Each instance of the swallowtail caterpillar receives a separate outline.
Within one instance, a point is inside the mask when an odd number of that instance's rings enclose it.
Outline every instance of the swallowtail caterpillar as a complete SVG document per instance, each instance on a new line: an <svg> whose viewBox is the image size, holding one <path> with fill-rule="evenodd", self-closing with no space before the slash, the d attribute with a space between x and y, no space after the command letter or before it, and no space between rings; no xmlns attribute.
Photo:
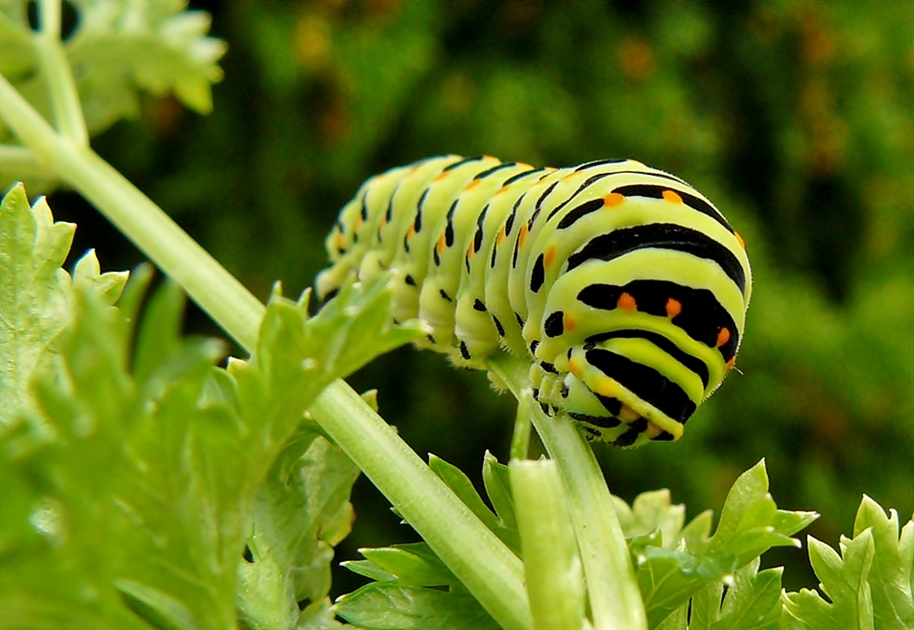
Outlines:
<svg viewBox="0 0 914 630"><path fill-rule="evenodd" d="M753 283L743 240L711 202L680 178L631 160L603 160L557 169L502 162L489 156L465 158L448 154L392 169L367 180L343 210L325 243L333 265L317 275L318 297L328 300L350 274L367 283L386 270L393 274L396 321L420 317L433 331L420 345L449 355L456 365L484 369L487 357L502 350L530 359L535 399L550 413L563 412L581 425L588 437L624 447L679 439L692 412L716 389L735 363Z"/></svg>

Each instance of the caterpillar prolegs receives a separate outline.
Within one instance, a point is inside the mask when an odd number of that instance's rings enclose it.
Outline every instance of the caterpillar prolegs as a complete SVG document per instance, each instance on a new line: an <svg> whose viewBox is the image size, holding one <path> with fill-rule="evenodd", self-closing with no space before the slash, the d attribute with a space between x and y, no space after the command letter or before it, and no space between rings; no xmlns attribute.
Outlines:
<svg viewBox="0 0 914 630"><path fill-rule="evenodd" d="M600 160L558 170L504 162L488 156L465 158L448 154L395 168L367 180L342 211L326 242L332 265L317 276L318 297L329 300L348 275L367 282L386 270L393 274L396 321L420 317L433 331L420 345L448 354L456 365L484 369L487 357L502 350L532 359L531 376L538 402L551 412L564 412L582 426L588 436L624 447L679 438L696 407L716 389L735 362L751 292L751 273L744 242L707 198L675 176L631 160Z"/></svg>

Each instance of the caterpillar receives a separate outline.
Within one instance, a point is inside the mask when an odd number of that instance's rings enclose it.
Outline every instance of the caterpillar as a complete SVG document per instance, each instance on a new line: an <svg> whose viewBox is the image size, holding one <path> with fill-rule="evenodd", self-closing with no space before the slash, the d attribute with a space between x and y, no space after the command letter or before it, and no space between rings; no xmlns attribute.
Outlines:
<svg viewBox="0 0 914 630"><path fill-rule="evenodd" d="M384 271L392 273L395 322L420 317L432 330L418 345L448 354L456 365L485 370L487 358L500 351L530 358L534 397L547 413L565 413L583 429L587 438L625 447L679 439L692 412L716 389L734 365L753 284L744 242L710 201L678 177L631 160L599 160L565 168L539 168L486 156L468 157L445 155L394 168L367 180L341 212L325 243L332 265L316 277L318 298L329 300L349 275L367 283Z"/></svg>

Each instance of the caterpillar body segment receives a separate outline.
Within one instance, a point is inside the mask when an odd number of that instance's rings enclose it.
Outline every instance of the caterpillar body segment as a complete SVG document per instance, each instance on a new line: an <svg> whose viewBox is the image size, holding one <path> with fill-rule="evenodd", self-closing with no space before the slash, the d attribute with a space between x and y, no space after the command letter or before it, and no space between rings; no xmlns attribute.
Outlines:
<svg viewBox="0 0 914 630"><path fill-rule="evenodd" d="M680 438L688 418L732 369L742 336L752 287L749 261L741 238L708 200L681 179L631 160L603 160L563 169L544 169L483 156L469 158L447 155L390 170L367 181L344 208L326 243L333 265L319 274L316 283L320 299L329 299L349 274L367 282L383 270L392 271L397 321L418 317L430 324L432 332L420 345L445 353L458 365L482 369L491 354L502 351L529 357L536 397L544 409L565 413L582 426L588 437L625 447Z"/></svg>

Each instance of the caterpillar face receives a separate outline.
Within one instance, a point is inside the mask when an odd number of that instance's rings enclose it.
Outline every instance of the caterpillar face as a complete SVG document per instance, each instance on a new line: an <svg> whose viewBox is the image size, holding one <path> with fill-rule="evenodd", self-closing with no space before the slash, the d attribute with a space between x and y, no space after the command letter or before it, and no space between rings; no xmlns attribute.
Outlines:
<svg viewBox="0 0 914 630"><path fill-rule="evenodd" d="M393 273L397 321L420 317L433 331L420 345L445 353L458 365L483 369L487 358L500 350L529 357L536 398L546 411L565 413L581 425L589 437L624 446L679 439L690 415L717 387L734 364L751 292L751 271L742 240L710 202L681 179L631 160L603 160L563 169L543 169L486 157L440 156L388 171L368 180L344 208L326 243L333 265L319 274L316 284L320 299L329 299L349 274L367 282L385 269Z"/></svg>

